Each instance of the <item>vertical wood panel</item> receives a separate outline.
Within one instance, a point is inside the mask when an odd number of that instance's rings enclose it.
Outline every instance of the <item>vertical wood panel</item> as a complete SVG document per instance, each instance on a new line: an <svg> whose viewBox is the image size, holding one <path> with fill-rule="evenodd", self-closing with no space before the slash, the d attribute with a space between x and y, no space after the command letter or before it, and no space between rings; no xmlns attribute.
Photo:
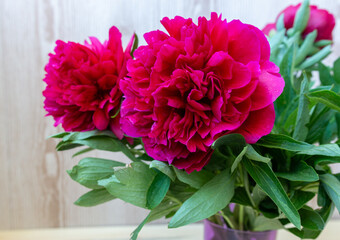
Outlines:
<svg viewBox="0 0 340 240"><path fill-rule="evenodd" d="M195 22L198 16L209 17L211 10L222 14L227 20L238 19L262 28L268 21L273 21L278 12L289 4L299 2L295 0L283 1L274 0L235 0L231 1L221 0L113 0L99 0L95 1L85 0L0 0L0 7L0 156L0 229L93 225L134 224L139 222L146 216L146 211L117 200L94 208L81 208L72 204L86 189L71 180L66 173L80 158L71 159L71 152L56 153L54 149L56 141L46 138L62 128L54 129L52 118L44 118L42 91L45 85L41 80L44 75L43 67L48 59L47 54L53 50L55 40L60 39L67 41L83 42L88 36L96 36L101 40L107 39L109 26L116 25L123 33L123 42L126 43L135 30L139 36L141 44L146 43L142 38L142 33L159 28L163 29L159 21L165 16L172 17L179 15L193 18ZM335 14L340 23L340 0L318 0L313 2ZM340 54L340 27L338 23L335 32L335 41L333 59ZM107 156L118 159L123 157L119 154L110 154L98 153L94 156Z"/></svg>

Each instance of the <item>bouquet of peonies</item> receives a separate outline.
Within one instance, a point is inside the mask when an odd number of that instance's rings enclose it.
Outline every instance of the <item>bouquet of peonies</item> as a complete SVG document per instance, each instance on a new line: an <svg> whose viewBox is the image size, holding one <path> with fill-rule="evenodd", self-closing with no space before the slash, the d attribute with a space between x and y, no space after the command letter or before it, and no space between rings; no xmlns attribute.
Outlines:
<svg viewBox="0 0 340 240"><path fill-rule="evenodd" d="M80 206L94 206L116 198L151 211L130 238L135 239L144 224L163 217L170 218L169 227L175 228L205 219L229 228L250 231L263 231L284 228L301 238L316 238L332 215L335 206L340 212L340 174L333 174L329 165L340 162L339 134L340 130L340 58L330 67L320 62L331 53L332 33L335 23L334 17L326 11L310 5L308 0L301 4L289 7L280 13L274 24L270 24L262 31L251 25L235 20L228 22L216 13L211 13L211 18L200 17L197 23L179 16L172 19L165 17L161 22L166 31L157 30L143 34L147 45L138 47L137 36L133 36L127 47L123 50L120 31L114 26L109 30L109 39L103 43L93 37L83 44L59 41L46 66L46 83L44 108L53 117L56 125L61 124L66 131L52 136L61 140L56 148L60 151L82 147L75 155L84 154L94 150L124 153L131 161L128 165L117 160L88 157L83 159L68 172L71 178L91 190L74 202ZM308 202L316 196L318 207L314 210Z"/></svg>

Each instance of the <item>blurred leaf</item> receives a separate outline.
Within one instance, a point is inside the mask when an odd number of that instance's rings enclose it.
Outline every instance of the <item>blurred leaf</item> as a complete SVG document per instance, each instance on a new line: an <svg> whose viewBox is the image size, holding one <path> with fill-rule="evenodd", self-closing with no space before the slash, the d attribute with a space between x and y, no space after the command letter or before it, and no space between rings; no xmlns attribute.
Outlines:
<svg viewBox="0 0 340 240"><path fill-rule="evenodd" d="M150 187L156 175L156 171L152 169L147 165L141 162L133 162L127 167L119 169L115 171L115 175L109 178L98 181L98 184L105 187L109 193L118 198L124 201L140 207L147 208L147 194Z"/></svg>
<svg viewBox="0 0 340 240"><path fill-rule="evenodd" d="M315 64L320 62L328 56L331 52L331 46L327 46L323 48L318 52L312 56L308 58L299 66L298 65L298 69L306 69L314 65Z"/></svg>
<svg viewBox="0 0 340 240"><path fill-rule="evenodd" d="M340 181L334 176L330 174L321 174L320 177L321 182L324 189L327 193L329 197L333 202L337 208L340 213Z"/></svg>
<svg viewBox="0 0 340 240"><path fill-rule="evenodd" d="M231 153L228 151L228 147L231 150L234 155L235 156L239 155L246 146L247 145L243 136L239 134L227 134L217 139L212 145L212 149L219 149L220 152L226 155L228 155Z"/></svg>
<svg viewBox="0 0 340 240"><path fill-rule="evenodd" d="M275 219L270 219L260 215L255 218L253 231L266 231L279 229L283 228L283 227L279 220Z"/></svg>
<svg viewBox="0 0 340 240"><path fill-rule="evenodd" d="M67 132L60 132L62 133L58 133L50 136L47 138L63 138L63 137L68 135L71 133Z"/></svg>
<svg viewBox="0 0 340 240"><path fill-rule="evenodd" d="M294 33L298 32L302 32L304 31L306 27L310 17L310 13L309 0L304 0L301 5L298 9L295 16L294 20L293 29Z"/></svg>
<svg viewBox="0 0 340 240"><path fill-rule="evenodd" d="M80 155L91 151L95 149L92 148L85 148L81 150L72 155L72 158Z"/></svg>
<svg viewBox="0 0 340 240"><path fill-rule="evenodd" d="M228 205L234 194L234 177L230 175L229 170L226 170L215 176L212 180L211 180L201 187L194 195L184 202L180 208L172 218L169 224L169 228L174 228L186 225L191 223L196 222L209 217L226 207Z"/></svg>
<svg viewBox="0 0 340 240"><path fill-rule="evenodd" d="M340 112L340 95L339 95L332 91L326 90L319 90L321 91L312 92L307 94L307 96L312 102L321 103L325 104L326 106L331 108Z"/></svg>
<svg viewBox="0 0 340 240"><path fill-rule="evenodd" d="M320 80L323 86L324 85L330 85L334 83L334 81L333 77L332 77L329 69L324 64L320 62L318 65L318 68Z"/></svg>
<svg viewBox="0 0 340 240"><path fill-rule="evenodd" d="M261 155L250 145L248 145L247 152L246 150L245 156L249 159L256 161L267 163L271 160L270 158L266 157L265 157Z"/></svg>
<svg viewBox="0 0 340 240"><path fill-rule="evenodd" d="M300 161L296 164L292 164L291 168L289 172L275 172L276 176L293 181L298 181L313 182L319 180L319 176L318 175L312 167L308 165L303 161Z"/></svg>
<svg viewBox="0 0 340 240"><path fill-rule="evenodd" d="M334 79L336 83L340 84L340 57L334 62L333 67L333 69Z"/></svg>
<svg viewBox="0 0 340 240"><path fill-rule="evenodd" d="M248 145L243 148L243 149L235 159L232 165L231 169L231 173L235 172L234 171L237 167L239 163L240 163L248 148Z"/></svg>
<svg viewBox="0 0 340 240"><path fill-rule="evenodd" d="M148 221L149 217L150 217L150 213L149 213L146 218L142 221L136 229L131 233L130 240L137 240L138 235L141 230Z"/></svg>
<svg viewBox="0 0 340 240"><path fill-rule="evenodd" d="M149 220L148 218L148 222L150 222L156 220L165 216L174 211L178 210L181 205L179 202L174 201L166 196L165 197L161 203L157 206L151 210Z"/></svg>
<svg viewBox="0 0 340 240"><path fill-rule="evenodd" d="M175 181L176 177L176 175L173 170L168 164L157 160L153 160L150 164L150 168L153 168L158 170L169 177L172 181Z"/></svg>
<svg viewBox="0 0 340 240"><path fill-rule="evenodd" d="M308 92L309 86L309 81L305 73L304 74L304 78L302 82L301 83L299 99L299 102L295 127L293 134L293 138L300 141L304 141L306 138L308 133L308 129L306 125L308 124L310 118L309 111L309 102L306 96L304 95Z"/></svg>
<svg viewBox="0 0 340 240"><path fill-rule="evenodd" d="M244 165L250 175L254 180L267 194L274 202L287 217L297 228L300 228L301 226L300 218L298 213L294 206L288 197L280 182L275 175L271 168L266 163L251 161L247 159L244 159L243 162Z"/></svg>
<svg viewBox="0 0 340 240"><path fill-rule="evenodd" d="M285 116L281 115L285 110L292 102L295 96L295 93L292 87L294 62L296 45L294 44L288 48L285 54L282 59L281 63L277 62L275 62L280 68L280 73L283 78L284 78L285 82L285 87L282 94L280 95L274 103L275 105L276 116L280 116L281 118L285 118Z"/></svg>
<svg viewBox="0 0 340 240"><path fill-rule="evenodd" d="M312 199L315 195L315 193L309 192L304 191L296 190L291 198L291 200L296 209L299 210L301 208Z"/></svg>
<svg viewBox="0 0 340 240"><path fill-rule="evenodd" d="M309 33L304 39L300 47L297 52L295 60L295 64L297 65L301 63L311 52L311 50L314 44L315 40L317 36L317 30L313 30L315 31Z"/></svg>
<svg viewBox="0 0 340 240"><path fill-rule="evenodd" d="M72 170L68 170L67 172L73 180L77 182L86 187L93 189L98 189L103 187L97 184L98 180L104 179L109 177L114 174L114 167L125 166L125 164L116 161L98 158L94 158L88 157L90 158L85 158L79 161L78 165L74 166Z"/></svg>
<svg viewBox="0 0 340 240"><path fill-rule="evenodd" d="M169 177L161 172L158 172L156 176L154 178L147 193L147 197L146 206L148 209L152 209L159 205L161 203L165 196L169 188L170 184L171 181Z"/></svg>
<svg viewBox="0 0 340 240"><path fill-rule="evenodd" d="M100 189L95 189L88 192L78 198L74 204L79 206L86 207L90 207L98 205L112 200L116 198L116 197L113 196L104 188Z"/></svg>
<svg viewBox="0 0 340 240"><path fill-rule="evenodd" d="M322 218L318 213L311 209L305 208L301 208L299 211L299 212L301 219L301 223L303 227L308 229L315 230L323 230L325 224Z"/></svg>
<svg viewBox="0 0 340 240"><path fill-rule="evenodd" d="M193 187L194 188L198 189L200 188L211 179L213 178L213 174L210 172L204 170L198 171L200 172L194 171L189 174L183 170L180 170L175 167L173 167L173 171L174 170L177 177L180 181L189 185Z"/></svg>
<svg viewBox="0 0 340 240"><path fill-rule="evenodd" d="M320 155L327 156L336 157L340 156L340 147L336 144L326 144L318 146L295 140L288 136L280 134L268 134L270 135L263 136L256 144L260 146L271 148L287 150L293 152L297 152L297 154L312 155Z"/></svg>
<svg viewBox="0 0 340 240"><path fill-rule="evenodd" d="M135 32L134 34L134 40L132 48L130 54L133 59L134 57L134 55L133 54L136 49L137 49L139 40L138 37L138 36Z"/></svg>

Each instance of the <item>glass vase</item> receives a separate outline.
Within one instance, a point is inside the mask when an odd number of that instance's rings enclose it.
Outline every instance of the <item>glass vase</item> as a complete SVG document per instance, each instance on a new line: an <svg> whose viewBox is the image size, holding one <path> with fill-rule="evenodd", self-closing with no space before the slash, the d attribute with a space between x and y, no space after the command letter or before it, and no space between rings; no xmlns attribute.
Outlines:
<svg viewBox="0 0 340 240"><path fill-rule="evenodd" d="M222 226L211 222L207 220L204 220L204 240L275 240L276 238L277 231L275 230L259 232L247 231L243 231L239 230L231 229L226 226Z"/></svg>

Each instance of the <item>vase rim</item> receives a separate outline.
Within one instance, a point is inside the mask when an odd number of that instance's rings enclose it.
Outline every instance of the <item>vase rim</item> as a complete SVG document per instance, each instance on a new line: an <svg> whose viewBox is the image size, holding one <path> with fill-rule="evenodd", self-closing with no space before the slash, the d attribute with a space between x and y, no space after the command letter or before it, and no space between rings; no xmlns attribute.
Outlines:
<svg viewBox="0 0 340 240"><path fill-rule="evenodd" d="M255 234L261 234L269 232L274 232L278 230L272 230L260 231L256 231L242 230L234 229L230 228L226 225L223 226L212 222L207 219L204 219L204 222L206 222L211 225L217 228L238 232L248 233Z"/></svg>

